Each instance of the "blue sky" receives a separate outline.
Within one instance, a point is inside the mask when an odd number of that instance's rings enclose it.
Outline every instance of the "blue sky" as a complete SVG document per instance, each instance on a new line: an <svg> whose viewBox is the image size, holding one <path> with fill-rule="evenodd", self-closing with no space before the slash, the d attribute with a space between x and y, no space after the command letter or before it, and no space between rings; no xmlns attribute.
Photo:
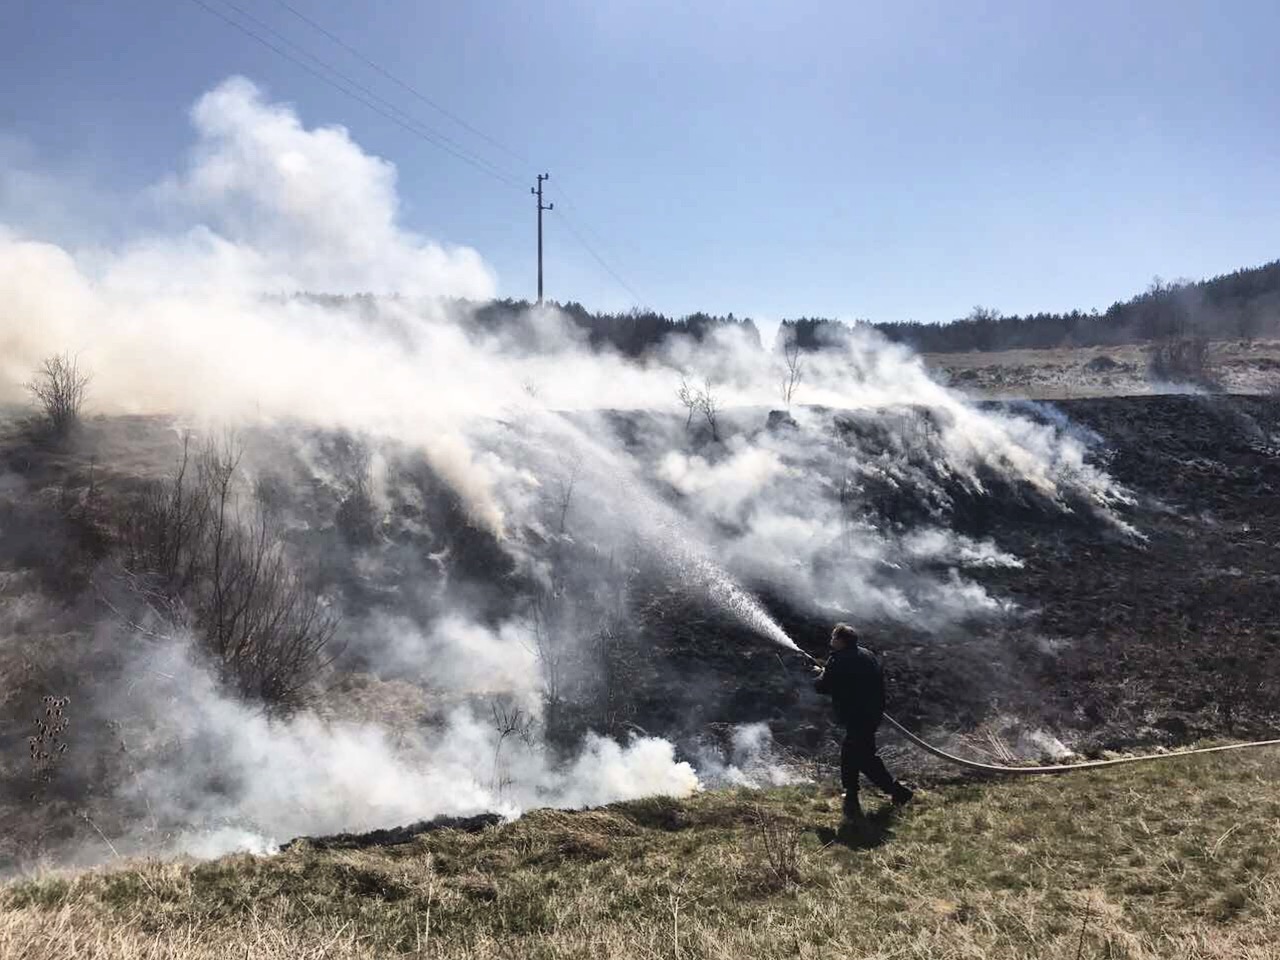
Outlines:
<svg viewBox="0 0 1280 960"><path fill-rule="evenodd" d="M38 216L33 199L9 197L0 219L23 220L28 229L128 233L131 195L179 169L193 139L188 112L195 99L233 73L251 78L273 100L291 102L307 125L341 123L364 148L397 164L404 224L437 240L474 246L496 271L503 295L533 295L533 174L546 169L557 210L547 216L547 295L620 310L637 302L570 235L574 226L646 304L676 315L700 309L773 319L801 315L946 321L981 303L1009 312L1107 306L1144 288L1153 276L1197 278L1280 257L1280 56L1280 5L1269 3L630 2L480 3L290 0L293 6L523 159L497 149L367 68L273 0L234 0L235 4L517 179L509 185L451 157L281 58L189 0L3 0L0 28L0 159L17 156L80 186L82 226L66 214ZM226 0L205 0L235 17Z"/></svg>

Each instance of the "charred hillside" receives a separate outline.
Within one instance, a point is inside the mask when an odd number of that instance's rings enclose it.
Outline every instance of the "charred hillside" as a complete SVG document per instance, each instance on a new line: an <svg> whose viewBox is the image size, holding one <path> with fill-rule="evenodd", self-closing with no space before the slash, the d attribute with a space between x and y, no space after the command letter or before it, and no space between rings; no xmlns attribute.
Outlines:
<svg viewBox="0 0 1280 960"><path fill-rule="evenodd" d="M936 487L866 484L849 503L851 537L939 520L976 542L989 542L1020 561L1017 565L976 563L965 571L1001 603L999 610L926 629L888 617L860 619L890 672L890 710L912 723L967 729L1011 719L1046 728L1084 752L1137 744L1174 744L1209 735L1262 736L1280 726L1280 557L1274 546L1280 539L1280 402L1274 398L1165 396L1071 401L1052 408L1014 404L1019 412L1042 418L1068 417L1075 430L1090 436L1092 454L1134 497L1123 516L1137 537L1091 515L1082 503L1067 512L1032 492L987 475L980 488L940 475ZM823 704L809 692L802 659L770 645L677 582L639 584L636 608L646 639L625 708L629 721L695 743L718 725L766 719L780 739L804 752L828 748ZM752 582L789 634L812 653L820 656L836 610L824 616L763 581ZM887 443L882 415L842 414L837 427Z"/></svg>
<svg viewBox="0 0 1280 960"><path fill-rule="evenodd" d="M1280 403L1276 398L1171 396L1065 402L1059 408L1075 422L1103 437L1109 472L1140 496L1133 520L1147 539L1140 545L1085 535L1070 526L1015 525L996 535L1027 564L1016 576L993 571L985 581L1033 612L1043 651L1027 657L1051 702L1078 725L1143 730L1154 739L1162 732L1177 740L1221 731L1241 736L1275 730L1280 718L1280 558L1275 545L1280 542Z"/></svg>
<svg viewBox="0 0 1280 960"><path fill-rule="evenodd" d="M434 814L467 815L507 803L572 805L612 798L592 785L619 781L596 766L665 771L624 790L680 792L690 761L706 776L730 763L776 763L768 738L795 757L829 756L832 730L803 658L768 640L725 596L728 570L807 651L820 656L833 620L854 620L886 661L891 713L920 728L997 731L1009 742L1042 730L1080 752L1142 744L1181 744L1205 735L1266 736L1280 725L1279 401L1273 398L1168 396L1004 405L726 411L713 434L665 413L570 414L556 429L565 437L588 428L621 451L599 460L544 461L525 520L500 534L481 526L421 452L403 444L286 423L245 429L233 438L161 417L95 417L60 441L11 418L0 446L2 773L9 864L81 848L100 831L130 849L221 850L245 837L371 829ZM1056 481L1009 469L996 438L1053 427ZM211 539L206 485L224 469L239 533ZM344 755L349 748L390 791L377 805L363 800L366 780ZM292 755L300 770L279 783L260 771ZM529 444L527 427L490 442ZM694 532L719 550L706 556L688 542ZM625 751L658 750L658 764Z"/></svg>

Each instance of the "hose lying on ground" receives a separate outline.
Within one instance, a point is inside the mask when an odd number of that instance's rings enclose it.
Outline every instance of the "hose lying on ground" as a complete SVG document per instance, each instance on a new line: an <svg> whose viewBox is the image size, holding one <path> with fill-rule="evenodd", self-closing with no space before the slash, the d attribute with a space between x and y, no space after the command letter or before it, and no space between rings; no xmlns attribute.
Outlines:
<svg viewBox="0 0 1280 960"><path fill-rule="evenodd" d="M1239 743L1211 747L1181 750L1147 755L1041 766L1014 766L990 764L963 758L949 753L927 742L909 730L888 714L884 714L884 719L914 744L930 754L950 763L967 769L1005 775L1039 775L1060 774L1140 762L1227 751L1274 746L1280 746L1280 739Z"/></svg>
<svg viewBox="0 0 1280 960"><path fill-rule="evenodd" d="M1280 739L1246 742L1211 747L1188 749L1138 756L1086 761L1077 763L1034 766L1016 766L991 764L963 758L947 752L927 742L912 732L891 716L886 713L882 717L912 743L926 752L944 761L963 768L983 772L1007 775L1050 775L1194 755L1246 749L1280 746ZM801 654L817 666L821 666L820 661L801 649Z"/></svg>

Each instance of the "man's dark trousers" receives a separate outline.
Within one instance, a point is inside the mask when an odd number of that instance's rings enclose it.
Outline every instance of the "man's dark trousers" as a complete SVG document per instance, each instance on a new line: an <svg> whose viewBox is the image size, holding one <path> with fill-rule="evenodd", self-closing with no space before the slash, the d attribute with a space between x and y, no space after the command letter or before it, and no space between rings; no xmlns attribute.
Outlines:
<svg viewBox="0 0 1280 960"><path fill-rule="evenodd" d="M859 773L865 774L873 784L888 794L894 795L898 788L895 780L878 756L876 744L876 734L878 723L864 723L848 726L841 748L841 781L845 791L844 812L855 815L861 810L858 806Z"/></svg>

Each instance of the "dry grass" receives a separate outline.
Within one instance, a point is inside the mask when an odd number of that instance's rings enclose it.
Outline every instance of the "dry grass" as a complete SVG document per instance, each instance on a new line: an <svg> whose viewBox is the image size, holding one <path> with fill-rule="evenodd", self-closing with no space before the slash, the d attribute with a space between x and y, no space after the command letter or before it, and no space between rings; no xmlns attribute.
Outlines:
<svg viewBox="0 0 1280 960"><path fill-rule="evenodd" d="M1136 343L1102 347L1066 347L979 352L923 354L928 367L946 372L955 388L977 397L1025 397L1050 400L1090 397L1140 395L1166 390L1149 371L1151 344ZM1209 345L1206 363L1222 392L1266 395L1275 391L1280 383L1280 340L1258 340L1248 344L1237 341L1214 341ZM1102 369L1089 366L1100 358L1110 361Z"/></svg>
<svg viewBox="0 0 1280 960"><path fill-rule="evenodd" d="M44 878L0 889L0 956L7 958L138 958L479 957L827 957L1256 958L1280 956L1280 757L1261 754L1197 759L1073 778L939 787L895 820L888 817L850 846L834 839L839 798L813 787L705 794L687 801L649 800L580 813L538 811L513 824L472 835L444 830L392 848L327 853L303 846L273 858L235 857L207 863L142 863L123 869ZM790 884L761 883L760 817L780 830L799 830L803 869Z"/></svg>

